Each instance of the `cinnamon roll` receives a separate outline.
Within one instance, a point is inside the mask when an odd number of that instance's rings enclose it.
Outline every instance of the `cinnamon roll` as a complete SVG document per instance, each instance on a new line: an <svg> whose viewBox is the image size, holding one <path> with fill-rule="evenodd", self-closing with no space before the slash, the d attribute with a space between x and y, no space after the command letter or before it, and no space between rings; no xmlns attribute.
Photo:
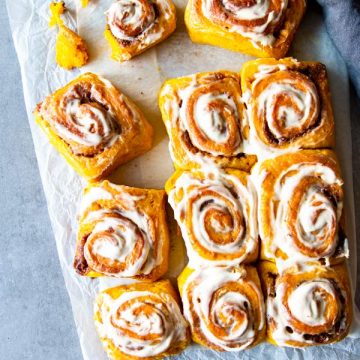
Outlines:
<svg viewBox="0 0 360 360"><path fill-rule="evenodd" d="M274 59L260 59L246 63L242 69L241 76L243 95L250 123L250 133L251 141L254 146L254 152L261 157L265 157L277 152L291 151L302 148L330 148L334 146L334 122L326 69L324 65L314 62L299 62L294 59L289 58L278 61Z"/></svg>
<svg viewBox="0 0 360 360"><path fill-rule="evenodd" d="M325 260L327 264L329 259L333 261L343 259L347 254L347 240L342 232L343 182L335 155L331 150L304 150L297 152L285 154L265 161L257 166L252 173L253 180L256 184L259 196L259 229L262 245L261 255L263 259L294 261Z"/></svg>
<svg viewBox="0 0 360 360"><path fill-rule="evenodd" d="M128 60L167 38L175 29L176 25L176 10L171 0L119 0L114 1L106 13L107 23L105 33L105 37L108 41L112 49L112 59L122 62Z"/></svg>
<svg viewBox="0 0 360 360"><path fill-rule="evenodd" d="M61 89L49 96L41 103L37 107L35 111L35 119L39 126L44 130L50 141L78 173L89 180L95 180L103 177L121 164L132 159L150 149L152 142L152 128L138 108L108 81L94 74L87 73L80 76Z"/></svg>
<svg viewBox="0 0 360 360"><path fill-rule="evenodd" d="M185 349L189 343L189 335L188 326L181 313L178 296L168 280L164 280L154 283L138 283L131 285L115 287L104 291L97 296L95 306L95 324L102 343L110 359L116 360L161 359L167 356L174 355Z"/></svg>
<svg viewBox="0 0 360 360"><path fill-rule="evenodd" d="M279 275L275 264L268 262L260 262L260 277L262 281L266 300L267 314L267 333L269 341L277 345L283 346L302 347L327 344L339 341L347 336L352 320L352 306L350 286L345 262L331 267L325 267L317 265L305 264L292 267Z"/></svg>
<svg viewBox="0 0 360 360"><path fill-rule="evenodd" d="M93 277L105 275L115 277L126 277L139 279L145 281L154 281L163 275L168 269L169 238L165 210L165 192L161 190L154 190L140 189L117 185L105 181L99 184L93 184L85 188L81 209L76 253L74 262L74 266L78 274Z"/></svg>
<svg viewBox="0 0 360 360"><path fill-rule="evenodd" d="M163 118L170 140L170 153L176 168L192 169L211 164L215 164L221 167L228 167L249 170L256 160L256 156L244 156L244 147L248 139L249 129L247 120L244 116L241 97L240 80L237 74L226 71L217 72L201 73L186 77L174 79L165 82L160 92L159 103Z"/></svg>
<svg viewBox="0 0 360 360"><path fill-rule="evenodd" d="M306 4L305 0L190 0L185 10L185 22L191 39L195 42L219 46L230 50L237 51L260 57L274 57L279 58L284 57L288 50L305 11Z"/></svg>
<svg viewBox="0 0 360 360"><path fill-rule="evenodd" d="M202 171L191 172L187 171L183 172L178 171L167 181L166 190L169 195L169 202L174 210L175 218L179 225L186 245L190 264L193 268L209 265L235 265L242 262L246 263L256 260L258 253L258 235L256 213L256 206L257 202L255 189L247 174L238 170L230 170L222 171L214 169L207 173Z"/></svg>
<svg viewBox="0 0 360 360"><path fill-rule="evenodd" d="M179 277L178 282L184 309L184 315L190 326L193 340L198 343L211 349L221 351L240 351L256 345L263 339L265 332L265 310L260 283L256 269L249 266L244 267L212 267L196 270L187 267Z"/></svg>

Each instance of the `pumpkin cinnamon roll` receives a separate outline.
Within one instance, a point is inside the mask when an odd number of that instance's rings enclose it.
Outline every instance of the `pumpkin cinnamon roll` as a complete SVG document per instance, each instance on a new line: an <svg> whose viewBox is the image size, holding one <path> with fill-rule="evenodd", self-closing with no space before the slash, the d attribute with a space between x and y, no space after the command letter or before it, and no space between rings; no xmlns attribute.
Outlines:
<svg viewBox="0 0 360 360"><path fill-rule="evenodd" d="M327 267L311 264L306 264L294 266L279 274L274 263L268 262L261 262L259 268L260 276L263 286L267 310L267 333L268 339L271 343L282 346L301 347L329 344L340 341L348 334L352 320L352 304L349 280L345 263Z"/></svg>
<svg viewBox="0 0 360 360"><path fill-rule="evenodd" d="M237 51L260 57L273 57L280 58L285 56L288 50L305 11L306 4L305 0L190 0L185 10L185 22L191 39L195 42L219 46L230 50Z"/></svg>
<svg viewBox="0 0 360 360"><path fill-rule="evenodd" d="M58 90L38 105L34 113L36 121L48 137L51 142L74 169L82 176L89 180L97 180L108 174L119 165L132 159L145 152L151 148L153 131L151 126L140 111L132 101L126 97L108 81L92 73L86 73L71 82L63 88Z"/></svg>
<svg viewBox="0 0 360 360"><path fill-rule="evenodd" d="M170 151L175 167L186 169L198 168L204 165L215 164L221 167L228 167L249 170L256 160L254 155L244 156L244 148L249 136L249 128L247 119L244 115L241 97L240 80L237 74L226 71L218 71L219 72L200 73L189 76L166 81L162 87L159 96L159 103L163 118L170 140Z"/></svg>
<svg viewBox="0 0 360 360"><path fill-rule="evenodd" d="M259 199L259 231L261 239L261 255L263 259L278 260L300 261L317 260L334 261L342 259L347 255L347 240L342 230L343 220L342 215L344 195L343 190L343 181L340 174L340 170L334 153L329 150L304 150L297 152L286 154L267 160L257 166L252 174L253 179L257 186Z"/></svg>
<svg viewBox="0 0 360 360"><path fill-rule="evenodd" d="M99 184L93 184L85 188L80 213L79 229L74 264L75 270L81 275L95 277L104 275L121 278L125 277L139 279L145 281L153 281L159 278L167 271L168 265L169 241L165 210L165 192L161 190L154 190L140 189L117 185L105 181Z"/></svg>
<svg viewBox="0 0 360 360"><path fill-rule="evenodd" d="M105 33L105 37L108 41L112 49L112 59L122 62L128 60L167 38L175 29L176 25L176 10L171 0L116 0L110 7L106 13L107 23Z"/></svg>
<svg viewBox="0 0 360 360"><path fill-rule="evenodd" d="M255 346L265 337L265 310L260 283L256 269L250 266L245 267L212 267L196 270L187 267L179 277L178 282L184 310L184 316L190 325L193 341L214 350L223 351L240 351Z"/></svg>
<svg viewBox="0 0 360 360"><path fill-rule="evenodd" d="M259 156L267 156L272 153L277 152L291 151L302 148L330 148L334 146L334 122L326 69L324 65L316 62L299 62L295 59L287 58L278 61L274 59L260 59L244 64L241 74L243 96L249 119L251 140L255 146L253 151Z"/></svg>
<svg viewBox="0 0 360 360"><path fill-rule="evenodd" d="M238 170L231 170L221 171L213 169L209 172L197 171L191 172L187 171L183 172L178 171L167 181L166 190L169 196L169 202L174 210L175 218L180 227L187 249L190 265L195 268L208 265L235 265L243 262L248 263L255 260L258 254L258 235L256 215L257 204L255 188L249 178L248 174Z"/></svg>
<svg viewBox="0 0 360 360"><path fill-rule="evenodd" d="M181 313L178 296L168 280L164 280L153 283L138 283L131 285L114 287L104 291L97 296L95 306L95 324L102 343L110 359L117 360L157 360L168 356L177 354L186 348L189 343L190 338L188 326Z"/></svg>

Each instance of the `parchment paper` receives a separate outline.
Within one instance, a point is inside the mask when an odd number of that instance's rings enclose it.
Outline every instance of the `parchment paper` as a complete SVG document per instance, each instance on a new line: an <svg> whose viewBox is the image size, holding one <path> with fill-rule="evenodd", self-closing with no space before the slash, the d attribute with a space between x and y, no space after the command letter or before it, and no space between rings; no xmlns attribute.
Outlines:
<svg viewBox="0 0 360 360"><path fill-rule="evenodd" d="M77 276L72 267L77 228L76 215L84 181L67 165L33 121L32 111L43 98L78 75L78 71L67 72L59 68L54 62L55 29L48 29L49 11L49 1L37 0L6 0L15 45L21 68L25 100L36 153L62 270L71 301L76 326L85 360L102 360L106 358L93 324L93 299L98 290L118 283L113 279L90 280ZM66 17L67 24L77 29L87 41L90 49L91 63L80 70L98 73L108 78L135 101L153 124L156 130L155 145L151 151L117 170L110 178L113 182L142 187L163 188L165 181L173 171L168 150L168 140L157 105L157 92L164 79L204 71L224 69L239 71L243 62L248 61L250 57L214 47L193 44L186 34L183 17L186 0L175 0L178 18L177 31L166 41L129 62L121 65L109 59L109 48L102 35L105 23L104 13L112 0L91 0L88 8L82 10L74 0L65 2L71 10ZM335 49L326 32L320 15L310 10L300 28L290 54L300 60L316 60L325 63L329 72L337 130L337 149L345 180L347 208L347 231L350 241L350 266L352 282L356 283L356 259L351 152L351 144L348 81L345 64ZM341 357L345 359L358 359L360 355L360 332L355 321L352 336L339 344L300 350L277 348L268 344L262 344L253 349L239 353L218 353L193 345L175 358L180 360L215 359L261 359L267 356L271 359L331 359ZM173 258L169 276L174 278L181 269L185 260ZM182 243L176 243L177 251L184 251Z"/></svg>

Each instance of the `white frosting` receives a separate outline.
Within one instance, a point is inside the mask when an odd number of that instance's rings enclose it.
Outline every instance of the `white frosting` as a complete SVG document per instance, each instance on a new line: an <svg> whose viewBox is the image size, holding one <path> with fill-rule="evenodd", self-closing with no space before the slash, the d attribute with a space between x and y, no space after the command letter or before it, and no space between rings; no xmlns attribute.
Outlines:
<svg viewBox="0 0 360 360"><path fill-rule="evenodd" d="M293 236L289 226L294 225L288 218L289 212L294 209L290 207L296 189L300 182L308 177L313 178L315 177L330 187L333 186L342 186L343 182L335 173L331 168L319 163L304 162L296 163L282 171L274 183L274 195L269 205L269 212L271 220L271 225L273 233L273 239L269 239L271 244L270 249L265 248L266 255L271 258L274 256L276 249L281 249L293 262L310 260L310 258L305 255L293 240ZM323 246L330 236L334 236L330 230L336 228L341 216L343 205L341 200L337 202L335 207L316 184L304 189L302 198L298 209L295 227L297 237L303 245L310 249L315 249ZM266 169L259 170L260 165L253 169L252 178L255 183L261 198L263 183L269 174ZM328 257L333 254L337 246L337 234L324 250L320 257ZM263 212L259 208L259 231L261 238L266 240L265 220Z"/></svg>
<svg viewBox="0 0 360 360"><path fill-rule="evenodd" d="M149 6L145 1L139 0L120 0L115 2L114 2L106 13L108 19L108 23L111 31L113 35L119 39L126 40L133 40L133 37L128 35L123 29L118 26L118 23L121 23L121 26L125 28L136 29L134 28L140 27L144 29L144 31L150 26L152 25L155 19L155 14L152 8L150 12L147 17L144 17L144 7L151 7L151 2Z"/></svg>
<svg viewBox="0 0 360 360"><path fill-rule="evenodd" d="M217 111L219 107L212 109L211 104L218 103L222 104L221 109L226 109L230 113L235 120L235 124L239 127L237 135L235 148L233 150L233 154L235 155L241 152L240 121L241 123L240 115L237 108L236 102L239 103L241 99L234 99L233 97L226 93L224 88L224 93L219 94L205 93L198 97L194 106L192 117L193 117L197 127L209 141L215 143L226 144L229 140L230 135L229 130L230 125L220 112ZM183 130L188 131L192 143L199 149L210 153L213 155L224 155L224 153L202 146L199 142L196 136L193 135L190 129L190 121L187 114L188 104L189 99L193 96L193 93L202 86L193 81L191 85L180 91L179 90L179 95L182 100L182 105L179 110L179 116Z"/></svg>
<svg viewBox="0 0 360 360"><path fill-rule="evenodd" d="M214 167L208 168L203 180L196 179L191 173L185 172L176 180L175 187L169 192L169 202L174 210L175 217L180 227L186 245L190 263L194 267L212 264L233 265L238 264L256 249L258 234L256 216L256 194L255 189L250 181L245 185L235 176L227 174ZM211 211L216 211L222 215L231 218L231 224L220 223L216 218L212 218L210 223L214 232L221 236L233 236L230 242L222 244L213 241L205 226L205 219ZM217 255L218 260L211 260L204 258L194 247L191 234L193 232L194 240L204 248ZM188 229L187 219L189 215L189 205L191 209L192 214L191 223L191 229ZM220 256L226 255L235 255L231 261ZM181 200L176 199L179 193L183 194ZM211 193L217 193L217 197L211 196Z"/></svg>
<svg viewBox="0 0 360 360"><path fill-rule="evenodd" d="M307 281L298 286L291 294L288 300L289 309L295 318L303 323L311 326L322 325L326 322L325 314L326 306L322 294L317 289L321 289L327 293L330 294L334 301L336 301L333 286L327 281L320 280L316 281Z"/></svg>
<svg viewBox="0 0 360 360"><path fill-rule="evenodd" d="M212 267L195 271L189 276L184 285L182 298L184 311L184 315L190 324L190 326L194 326L194 318L192 310L200 320L200 329L205 338L215 345L226 351L238 351L246 348L254 342L257 331L261 330L264 325L264 306L261 292L253 282L247 282L257 295L257 299L249 298L243 293L232 291L224 292L218 297L216 302L213 302L215 292L232 282L243 283L244 274L240 271L234 271L233 268L219 267ZM251 303L258 302L260 307L258 328L255 329L255 315ZM220 328L227 333L221 338L211 331L211 327L208 326L208 322ZM240 318L241 324L235 315L241 314ZM226 323L222 322L225 317Z"/></svg>
<svg viewBox="0 0 360 360"><path fill-rule="evenodd" d="M133 276L140 273L148 274L153 270L155 259L149 258L149 254L153 239L150 238L139 229L138 225L147 225L142 220L137 213L129 211L120 211L121 215L127 219L112 217L112 213L104 212L97 218L92 218L92 220L97 222L89 237L88 236L84 250L85 257L89 262L89 258L91 258L89 244L92 244L91 253L105 258L114 262L126 263L126 269L117 273L109 272L108 275L125 276ZM132 262L127 261L133 254L135 249L140 241L142 248L141 254ZM107 273L102 271L95 266L94 269L104 273ZM101 233L101 237L97 236ZM134 220L138 222L131 222Z"/></svg>
<svg viewBox="0 0 360 360"><path fill-rule="evenodd" d="M255 99L253 93L259 85L277 72L282 71L287 71L288 67L284 64L270 65L263 64L258 66L258 72L254 74L255 80L251 83L251 88L246 90L243 94L242 98L246 106L246 115L250 119L256 116L264 119L273 137L279 140L284 137L282 131L277 128L276 123L280 124L279 128L288 131L292 131L301 133L301 128L307 129L315 124L320 114L320 102L318 93L314 84L308 81L303 81L301 90L297 85L297 81L291 77L283 79L279 82L269 80L269 84ZM256 153L260 160L278 155L287 152L293 152L299 150L301 146L300 142L295 140L288 143L282 148L276 145L265 144L260 138L254 125L250 120L250 139L245 150L249 153ZM276 101L284 96L288 97L295 106L283 106L279 107L277 112L275 111ZM257 112L255 115L254 104L256 100ZM292 59L292 63L296 64L298 60ZM328 136L325 132L323 136ZM311 145L310 138L308 144Z"/></svg>
<svg viewBox="0 0 360 360"><path fill-rule="evenodd" d="M170 139L170 154L174 162L177 162L172 148L173 140L173 132L172 128L178 128L179 132L188 132L192 145L203 152L192 152L185 143L182 148L186 153L187 158L203 167L211 167L215 166L215 161L214 156L229 156L227 152L231 151L231 157L244 152L247 140L242 138L243 129L247 127L247 118L242 118L243 114L239 114L238 107L242 102L240 94L227 93L227 87L224 85L224 92L220 93L216 89L216 93L206 92L200 95L194 103L192 116L194 120L192 127L196 126L202 137L207 141L206 145L200 143L196 135L191 132L187 111L190 97L195 96L194 92L202 91L202 86L207 87L211 82L212 74L209 74L209 81L203 85L199 83L194 75L189 85L175 93L173 87L169 84L165 85L161 91L161 96L165 98L164 106L164 110L167 114L171 114L170 121L166 122L167 131ZM220 107L235 121L230 125L228 122L218 110ZM230 137L230 132L235 135L231 141L231 150L229 145ZM212 103L222 104L222 106L211 106ZM221 145L229 149L225 150L221 149ZM222 80L212 80L215 83Z"/></svg>
<svg viewBox="0 0 360 360"><path fill-rule="evenodd" d="M85 213L86 210L95 202L99 200L111 200L114 196L109 192L103 188L99 186L95 186L97 187L92 187L86 191L86 196L83 197L80 205L79 212L81 214Z"/></svg>
<svg viewBox="0 0 360 360"><path fill-rule="evenodd" d="M121 295L116 299L112 299L108 294L100 294L95 306L95 313L99 312L101 321L96 321L97 329L101 338L110 340L119 350L125 354L142 358L159 355L167 351L174 344L186 340L186 332L187 325L182 316L178 305L172 297L165 293L157 294L147 291L129 291ZM154 340L150 339L150 334L154 334ZM142 311L142 307L146 307L147 312ZM153 311L148 313L149 308Z"/></svg>
<svg viewBox="0 0 360 360"><path fill-rule="evenodd" d="M334 326L339 314L333 314L331 318L327 318L327 313L326 309L328 305L326 301L334 302L336 306L343 306L339 303L337 291L328 279L319 277L312 280L308 280L301 283L296 287L293 290L289 295L287 303L284 297L289 284L282 282L276 287L276 297L268 297L267 304L267 317L274 320L277 326L273 329L272 336L279 345L286 346L288 341L297 341L303 343L314 344L314 339L304 337L305 334L297 329L292 319L295 319L306 326L312 327L325 326L326 330L330 336L334 331ZM314 268L310 267L301 271L314 272ZM339 332L344 328L346 322L342 320ZM346 297L346 294L341 294Z"/></svg>
<svg viewBox="0 0 360 360"><path fill-rule="evenodd" d="M136 202L141 198L127 194L125 189L121 186L111 185L117 192L115 196L99 185L90 189L85 195L82 202L81 208L82 223L87 224L96 223L87 239L84 248L84 254L87 261L92 263L92 258L100 256L115 267L120 263L125 264L124 269L117 272L106 272L95 264L92 264L92 269L110 276L121 277L128 277L140 274L148 274L161 262L162 258L161 252L156 252L154 248L154 225L150 219L136 208ZM113 209L102 209L94 211L88 211L89 207L95 202L102 200L111 200L113 199L118 201L118 207ZM139 245L141 250L136 256L132 256L135 250Z"/></svg>
<svg viewBox="0 0 360 360"><path fill-rule="evenodd" d="M127 40L132 40L133 37L126 35L128 34L117 25L120 21L123 27L127 27L134 28L138 26L142 26L146 28L148 26L153 22L155 16L153 11L147 18L144 18L144 8L143 1L139 0L121 0L113 3L107 12L108 21L110 29L114 36L120 39Z"/></svg>
<svg viewBox="0 0 360 360"><path fill-rule="evenodd" d="M270 11L270 5L273 0L258 0L250 6L237 5L236 1L230 0L223 0L222 2L223 12L228 14L228 16L233 18L240 24L236 25L232 24L231 20L226 25L226 29L231 32L236 32L243 36L252 40L255 44L257 43L263 46L269 46L273 44L275 40L273 33L266 34L265 32L269 25L278 23L286 10L288 5L288 0L282 0L280 3L281 7L278 12ZM212 13L213 4L214 0L206 0L202 2L202 9L204 16L211 20L217 16ZM257 21L260 25L247 26L246 21Z"/></svg>
<svg viewBox="0 0 360 360"><path fill-rule="evenodd" d="M237 107L234 99L225 93L215 95L210 93L205 93L198 98L194 107L194 113L190 115L194 117L197 126L202 132L204 136L214 143L219 143L226 144L229 140L229 124L226 123L226 120L221 113L217 111L219 109L211 109L209 104L217 102L222 103L222 109L226 108L233 113L233 117L240 123ZM190 86L180 93L180 95L183 100L183 105L180 109L180 117L186 129L189 133L192 142L199 150L208 151L214 155L223 155L222 153L205 148L197 141L197 137L192 134L189 128L189 120L186 113L188 104L186 103L196 88L195 86ZM240 150L240 132L237 135L237 149L235 149L234 154L235 156Z"/></svg>
<svg viewBox="0 0 360 360"><path fill-rule="evenodd" d="M283 128L288 130L297 129L300 131L305 122L315 122L319 115L318 96L315 88L308 86L303 90L296 88L296 82L292 79L286 79L280 83L270 83L268 87L262 92L257 100L258 106L258 116L264 116L271 132L276 138L280 139L283 135L275 126L276 120L283 119ZM296 106L296 108L292 107L281 106L276 114L275 109L276 99L284 95L292 100L292 104ZM310 115L310 109L314 106L317 110ZM275 113L276 118L273 117Z"/></svg>
<svg viewBox="0 0 360 360"><path fill-rule="evenodd" d="M119 136L114 130L114 123L115 121L112 114L108 111L103 111L89 103L82 104L80 98L76 98L73 100L68 102L65 109L66 119L66 126L58 122L54 122L54 126L59 136L65 140L75 142L84 146L95 147L102 144L109 146L116 141Z"/></svg>
<svg viewBox="0 0 360 360"><path fill-rule="evenodd" d="M171 5L168 0L118 0L112 4L106 14L107 18L107 22L112 33L117 39L131 41L138 40L140 43L138 48L143 48L158 41L163 36L164 28L158 24L159 20L157 19L155 11L153 8L154 4L157 9L159 17L167 20L174 16ZM138 28L143 29L135 36L126 32L126 28L134 29ZM147 6L152 7L147 17L144 17L144 7ZM117 26L121 22L121 27Z"/></svg>

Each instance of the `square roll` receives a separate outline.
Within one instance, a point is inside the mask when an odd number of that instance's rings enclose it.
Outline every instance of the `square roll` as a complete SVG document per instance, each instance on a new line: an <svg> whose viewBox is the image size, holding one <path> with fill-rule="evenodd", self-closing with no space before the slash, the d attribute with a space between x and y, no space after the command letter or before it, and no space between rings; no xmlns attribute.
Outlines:
<svg viewBox="0 0 360 360"><path fill-rule="evenodd" d="M303 347L327 344L337 342L345 338L349 331L353 316L351 290L347 271L346 263L339 264L327 267L312 263L305 263L287 268L279 274L275 264L264 260L259 265L259 272L266 304L267 332L268 341L278 346Z"/></svg>
<svg viewBox="0 0 360 360"><path fill-rule="evenodd" d="M169 239L165 209L166 193L162 190L156 190L140 189L117 185L105 181L101 183L89 185L84 191L83 201L81 206L77 244L74 265L77 272L81 275L94 277L103 275L122 278L132 278L147 281L153 281L159 278L168 270Z"/></svg>
<svg viewBox="0 0 360 360"><path fill-rule="evenodd" d="M72 167L82 176L91 181L98 180L102 178L120 165L136 157L150 149L152 144L153 131L151 126L134 103L113 86L108 80L91 73L86 73L77 78L64 87L55 92L38 105L34 113L37 124L41 127L51 142Z"/></svg>
<svg viewBox="0 0 360 360"><path fill-rule="evenodd" d="M271 57L280 58L285 56L290 46L305 11L306 0L267 0L259 1L207 0L190 0L185 10L185 21L190 37L194 42L213 45L259 57Z"/></svg>
<svg viewBox="0 0 360 360"><path fill-rule="evenodd" d="M259 204L259 232L261 240L261 259L288 261L298 261L321 260L326 263L340 261L348 255L347 240L343 231L343 182L335 154L330 150L303 150L278 156L260 163L253 169L252 176L258 190Z"/></svg>
<svg viewBox="0 0 360 360"><path fill-rule="evenodd" d="M111 288L104 291L97 296L95 304L95 324L102 343L110 359L115 360L156 360L177 354L186 348L190 341L188 326L180 311L180 303L177 294L168 280L164 280L153 283L139 283Z"/></svg>
<svg viewBox="0 0 360 360"><path fill-rule="evenodd" d="M236 265L240 263L248 263L256 260L258 253L257 200L255 189L248 174L239 170L229 169L223 171L218 169L213 169L207 172L200 171L177 171L168 181L165 187L169 197L169 202L174 210L175 219L180 227L186 246L190 265L194 268L217 265Z"/></svg>
<svg viewBox="0 0 360 360"><path fill-rule="evenodd" d="M241 75L241 84L244 102L247 109L250 125L250 137L254 152L261 158L268 157L274 153L285 152L302 149L333 148L335 141L335 130L326 66L317 62L300 62L292 58L278 60L272 59L259 59L245 63L242 68Z"/></svg>
<svg viewBox="0 0 360 360"><path fill-rule="evenodd" d="M114 1L106 13L106 22L105 37L111 46L113 59L120 62L128 60L167 38L176 29L176 10L174 5L171 0L118 0Z"/></svg>
<svg viewBox="0 0 360 360"><path fill-rule="evenodd" d="M185 77L173 79L166 81L160 90L159 99L159 104L162 115L170 140L170 153L176 168L187 169L199 168L204 165L213 164L223 168L228 167L249 170L256 160L254 155L245 156L244 151L245 144L248 138L249 130L248 122L245 116L241 98L240 79L238 74L227 71L220 71L216 72L200 73Z"/></svg>
<svg viewBox="0 0 360 360"><path fill-rule="evenodd" d="M187 266L177 280L184 308L184 315L190 326L193 340L199 344L217 351L241 351L254 346L264 339L266 326L264 302L259 279L256 268L249 266L243 266L227 267L214 266L195 270Z"/></svg>

